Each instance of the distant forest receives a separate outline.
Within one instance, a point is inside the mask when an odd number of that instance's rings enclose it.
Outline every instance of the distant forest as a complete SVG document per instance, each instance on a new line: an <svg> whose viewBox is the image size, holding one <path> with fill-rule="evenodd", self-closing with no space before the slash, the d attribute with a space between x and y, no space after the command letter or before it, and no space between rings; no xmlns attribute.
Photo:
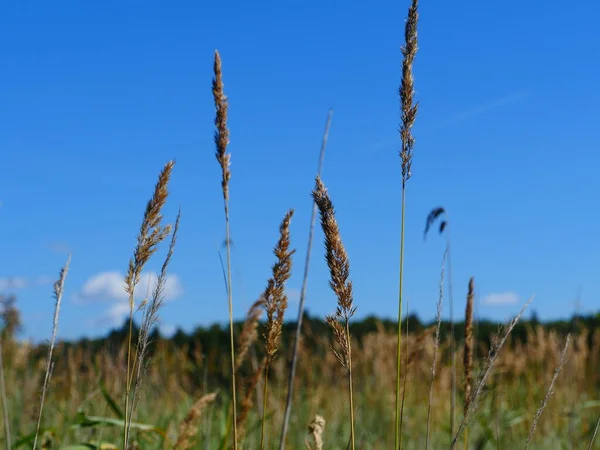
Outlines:
<svg viewBox="0 0 600 450"><path fill-rule="evenodd" d="M157 327L152 330L152 341L166 341L176 349L185 348L191 353L211 348L211 352L227 354L229 347L229 330L227 324L215 324L208 327L196 327L190 334L179 329L169 338L162 337ZM528 333L540 325L547 331L554 331L563 337L568 333L576 333L586 330L592 331L600 326L600 314L582 315L574 315L569 319L543 322L537 319L535 310L528 319L522 319L516 326L511 334L511 342L527 342ZM92 352L103 349L120 349L129 332L129 324L126 320L121 328L110 331L106 336L92 339L86 338L61 343L62 349L66 351L70 348L79 347ZM306 312L303 321L303 342L310 350L323 346L323 339L331 337L331 330L323 320ZM351 332L353 337L359 344L365 335L379 331L385 331L389 333L397 333L397 322L387 319L381 319L374 316L370 316L360 320L351 320ZM487 345L505 323L488 320L478 320L475 325L474 333L478 342ZM281 354L287 354L286 349L293 344L296 321L287 321L283 329ZM422 322L417 315L408 315L408 329L410 333L420 333L435 326L435 322ZM464 322L455 322L455 336L458 343L463 342L464 330ZM442 320L440 332L442 342L449 337L451 323ZM237 321L235 325L237 335L242 329L243 321ZM259 336L262 336L262 330L259 326ZM134 329L134 338L138 330ZM40 351L46 346L40 345ZM402 324L407 322L406 316ZM405 324L402 330L407 330ZM590 346L592 337L590 332Z"/></svg>

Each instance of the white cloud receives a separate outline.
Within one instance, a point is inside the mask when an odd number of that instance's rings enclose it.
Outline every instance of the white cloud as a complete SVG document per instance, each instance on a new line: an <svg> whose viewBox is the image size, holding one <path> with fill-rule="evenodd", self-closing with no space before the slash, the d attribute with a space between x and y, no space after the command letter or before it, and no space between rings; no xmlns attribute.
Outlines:
<svg viewBox="0 0 600 450"><path fill-rule="evenodd" d="M104 326L112 328L120 327L124 322L125 318L129 315L129 304L126 302L119 302L112 305L99 317L93 322L97 326Z"/></svg>
<svg viewBox="0 0 600 450"><path fill-rule="evenodd" d="M496 293L490 294L484 297L482 303L486 305L504 305L515 304L519 302L519 297L516 293L512 292L507 292L503 293Z"/></svg>
<svg viewBox="0 0 600 450"><path fill-rule="evenodd" d="M103 272L89 278L83 285L81 289L75 296L75 300L81 303L91 303L113 301L127 301L128 295L125 291L124 275L118 272ZM157 273L141 273L140 281L136 287L136 299L141 299L145 298L150 287L150 292L155 285L157 278ZM182 294L183 288L180 279L177 275L167 275L167 279L165 284L164 293L166 300L173 300Z"/></svg>
<svg viewBox="0 0 600 450"><path fill-rule="evenodd" d="M110 303L109 307L93 322L95 326L120 327L129 313L128 295L125 291L124 275L115 271L96 274L86 280L79 292L74 297L75 302L83 304L102 303ZM148 292L151 294L157 280L157 273L147 272L141 275L135 294L136 306L147 296ZM174 300L184 292L180 278L176 275L167 275L164 291L165 301Z"/></svg>
<svg viewBox="0 0 600 450"><path fill-rule="evenodd" d="M39 276L35 278L30 278L19 276L13 276L15 277L0 278L0 291L12 291L26 288L30 287L50 284L54 281L51 277L45 276Z"/></svg>
<svg viewBox="0 0 600 450"><path fill-rule="evenodd" d="M291 304L299 304L301 293L300 289L290 288L286 290L286 291L288 298L288 303Z"/></svg>

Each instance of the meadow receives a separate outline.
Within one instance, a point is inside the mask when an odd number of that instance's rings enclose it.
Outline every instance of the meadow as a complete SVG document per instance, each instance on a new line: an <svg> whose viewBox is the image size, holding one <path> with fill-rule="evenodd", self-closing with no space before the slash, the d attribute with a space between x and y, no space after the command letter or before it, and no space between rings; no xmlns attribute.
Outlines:
<svg viewBox="0 0 600 450"><path fill-rule="evenodd" d="M169 180L177 175L175 161L166 162L144 209L140 204L141 224L123 284L129 298L129 317L122 329L115 330L104 339L63 342L58 339L61 305L70 262L68 258L54 285L55 313L52 318L53 332L47 344L36 346L18 340L19 318L18 301L2 295L0 381L2 441L6 449L284 449L454 449L583 449L600 448L596 435L600 417L599 381L600 331L597 317L575 317L570 321L548 324L520 320L528 305L506 325L479 321L473 315L476 280L453 280L449 219L443 207L434 208L426 219L425 233L439 233L447 239L441 265L437 318L427 325L410 315L404 296L404 230L407 190L413 175L412 159L416 141L411 129L419 116L412 70L418 51L418 0L411 0L405 24L400 88L398 182L403 192L397 206L401 209L397 321L352 319L362 299L353 297L350 259L343 242L344 224L336 221L334 202L321 175L332 114L327 119L312 196L314 200L307 255L296 255L290 225L295 211L283 212L278 230L274 224L272 274L243 323L233 322L236 293L232 291L231 246L229 207L231 176L227 100L221 56L215 51L212 89L215 109L215 170L220 171L224 213L224 252L222 264L229 314L229 327L198 328L191 336L179 331L170 340L161 337L156 327L165 299L165 285L171 259L177 257L177 236L181 214L169 223L161 213L169 198ZM311 257L325 257L337 306L324 321L309 316L303 308ZM137 289L144 266L164 252L162 267L155 284L140 304ZM288 307L286 284L292 270L304 271L304 279L297 317ZM453 311L453 285L469 286L465 311ZM441 321L442 303L449 301L451 316L460 320Z"/></svg>

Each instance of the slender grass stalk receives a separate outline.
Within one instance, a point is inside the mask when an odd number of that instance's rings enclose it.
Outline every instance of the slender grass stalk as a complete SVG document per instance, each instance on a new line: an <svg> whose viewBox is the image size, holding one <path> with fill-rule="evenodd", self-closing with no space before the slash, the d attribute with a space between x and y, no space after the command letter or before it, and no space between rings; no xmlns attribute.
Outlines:
<svg viewBox="0 0 600 450"><path fill-rule="evenodd" d="M450 326L451 369L451 391L450 424L450 435L454 436L455 409L456 407L456 353L455 330L452 272L451 247L451 243L449 227L448 212L442 207L437 207L431 211L427 218L424 235L425 239L430 228L441 215L447 216L440 221L439 232L440 234L444 233L446 236L446 246L448 273L448 290L449 304Z"/></svg>
<svg viewBox="0 0 600 450"><path fill-rule="evenodd" d="M212 89L216 111L215 123L216 129L214 137L216 148L216 157L222 170L222 182L221 182L224 204L226 244L227 278L227 289L229 312L230 344L232 402L233 440L233 449L237 450L238 446L237 419L236 380L235 357L235 339L234 335L231 256L231 246L229 204L229 181L231 176L230 165L230 153L226 153L229 142L229 131L227 127L227 120L228 102L223 88L221 59L218 51L215 51L213 68L214 74Z"/></svg>
<svg viewBox="0 0 600 450"><path fill-rule="evenodd" d="M430 436L431 416L433 400L433 393L437 362L437 358L440 342L440 335L442 311L443 296L444 276L447 252L445 250L442 261L440 282L439 289L439 296L437 304L436 326L436 330L432 365L431 370L431 375L428 406L426 433L426 450L429 449Z"/></svg>
<svg viewBox="0 0 600 450"><path fill-rule="evenodd" d="M453 450L460 436L478 408L480 399L483 393L488 379L493 370L496 361L499 354L510 334L518 322L533 299L532 296L525 304L517 315L505 328L504 334L494 343L490 347L488 356L483 371L469 400L469 407L458 426L457 430L451 443L449 450Z"/></svg>
<svg viewBox="0 0 600 450"><path fill-rule="evenodd" d="M456 351L455 328L454 308L453 285L452 267L451 244L449 229L446 229L446 239L448 274L448 294L450 323L450 340L452 365L451 370L451 402L450 425L451 437L454 433L455 423L456 399L457 382L456 371Z"/></svg>
<svg viewBox="0 0 600 450"><path fill-rule="evenodd" d="M587 450L592 450L593 446L593 444L600 428L600 417L597 422L595 427L594 432L587 448Z"/></svg>
<svg viewBox="0 0 600 450"><path fill-rule="evenodd" d="M463 415L466 416L468 412L471 398L472 382L472 376L474 356L473 313L474 291L474 279L472 276L469 281L465 312L464 341L464 357L463 361L464 369L464 410ZM465 428L464 441L464 449L468 450L469 436L468 424Z"/></svg>
<svg viewBox="0 0 600 450"><path fill-rule="evenodd" d="M407 297L406 304L406 314L405 337L405 341L406 349L404 357L405 358L404 367L405 373L403 379L402 395L401 399L400 422L400 430L404 429L403 428L404 410L405 402L407 381L408 377L409 359L410 348L409 345L409 300ZM403 437L404 436L400 435L400 446L402 446Z"/></svg>
<svg viewBox="0 0 600 450"><path fill-rule="evenodd" d="M321 178L317 175L315 188L312 194L320 213L321 226L325 236L325 254L330 273L330 286L338 298L338 305L334 314L326 316L326 322L332 329L335 340L341 349L339 352L332 347L333 352L342 366L348 370L350 414L351 433L350 438L350 449L355 450L355 423L353 389L351 346L351 338L349 326L349 320L356 313L356 308L353 304L353 298L352 283L349 279L350 271L349 259L342 241L335 215L334 208Z"/></svg>
<svg viewBox="0 0 600 450"><path fill-rule="evenodd" d="M304 311L310 260L312 249L317 210L317 205L313 201L309 232L307 250L305 260L303 280L300 295L297 321L288 381L288 385L286 403L279 447L280 450L284 450L289 423L293 398L293 391L298 358L301 333ZM321 176L322 169L333 112L330 108L327 118L325 129L322 140L317 171L317 175Z"/></svg>
<svg viewBox="0 0 600 450"><path fill-rule="evenodd" d="M567 354L570 343L570 333L566 339L565 345L561 354L558 366L555 369L551 383L545 396L538 410L536 411L529 434L525 446L525 450L527 450L531 441L536 428L540 418L543 412L549 401L552 397L554 393L554 387L558 377L562 368L565 364L567 359Z"/></svg>
<svg viewBox="0 0 600 450"><path fill-rule="evenodd" d="M418 17L418 0L412 0L405 26L405 43L402 49L403 58L402 67L402 78L399 93L401 102L401 127L400 131L401 143L401 149L400 153L402 170L401 222L400 253L399 284L398 313L397 354L396 393L395 416L395 449L401 448L401 438L402 432L400 425L401 355L403 288L404 250L406 191L406 183L410 179L414 144L415 140L412 134L412 128L417 114L418 104L413 104L414 94L414 83L412 68L418 47L417 31Z"/></svg>
<svg viewBox="0 0 600 450"><path fill-rule="evenodd" d="M53 320L52 334L49 342L49 346L46 363L46 367L44 380L41 397L40 406L33 446L33 450L36 450L45 400L49 386L53 365L52 358L57 336L59 314L64 290L64 286L70 263L71 255L69 254L66 262L59 275L59 279L54 283L54 294L55 304Z"/></svg>
<svg viewBox="0 0 600 450"><path fill-rule="evenodd" d="M260 450L264 449L265 432L266 422L267 401L268 393L268 384L269 364L265 364L264 370L263 383L263 412L261 422L261 429Z"/></svg>
<svg viewBox="0 0 600 450"><path fill-rule="evenodd" d="M290 234L289 229L294 210L290 209L286 214L280 226L280 236L274 251L277 260L272 269L272 276L269 280L263 295L267 317L266 331L264 336L265 340L266 363L264 369L264 380L263 409L261 429L261 439L260 448L264 450L264 443L267 411L268 377L270 365L278 353L280 339L284 320L284 316L288 303L285 291L285 283L291 275L292 259L295 250L290 250Z"/></svg>
<svg viewBox="0 0 600 450"><path fill-rule="evenodd" d="M132 385L134 376L134 365L132 368L132 352L133 318L135 310L135 289L140 280L141 274L145 265L157 250L160 243L167 237L171 230L169 225L162 227L162 217L161 211L168 197L168 184L175 162L170 160L163 168L158 178L152 198L148 201L138 236L133 256L130 261L127 273L125 277L125 290L128 295L129 311L129 329L127 351L127 361L126 384L124 420L123 446L124 450L128 448L132 408L133 402L131 396Z"/></svg>
<svg viewBox="0 0 600 450"><path fill-rule="evenodd" d="M6 449L11 450L12 446L11 434L8 407L8 400L6 391L6 387L4 371L3 356L3 349L2 342L4 338L0 330L0 398L2 402L3 414L3 422L5 441Z"/></svg>

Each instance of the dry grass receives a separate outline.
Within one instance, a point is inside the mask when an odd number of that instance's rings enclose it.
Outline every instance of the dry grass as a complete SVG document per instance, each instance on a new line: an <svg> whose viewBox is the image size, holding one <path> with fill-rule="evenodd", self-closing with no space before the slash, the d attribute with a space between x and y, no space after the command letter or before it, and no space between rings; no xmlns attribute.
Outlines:
<svg viewBox="0 0 600 450"><path fill-rule="evenodd" d="M54 285L54 293L55 305L52 326L52 334L50 340L46 362L44 381L42 389L39 412L33 446L34 450L37 448L37 444L45 401L53 368L53 363L52 359L57 337L59 317L65 282L69 267L71 257L69 255L64 266L60 271L59 278Z"/></svg>
<svg viewBox="0 0 600 450"><path fill-rule="evenodd" d="M426 442L426 449L429 449L430 437L431 413L432 410L434 387L437 363L437 359L440 343L440 336L442 308L444 293L443 287L444 285L445 263L446 263L447 252L444 252L442 262L439 289L439 294L437 306L436 321L436 329L434 347L431 369L431 375L427 417Z"/></svg>
<svg viewBox="0 0 600 450"><path fill-rule="evenodd" d="M235 343L233 317L233 307L231 261L231 243L229 209L229 182L231 177L230 164L230 154L226 151L229 143L229 131L227 125L228 102L224 90L221 60L219 52L215 51L213 68L214 74L212 89L216 113L214 124L216 128L214 139L216 150L216 157L222 172L222 178L221 185L224 203L224 209L225 221L227 272L226 276L229 313L230 337L231 383L233 422L233 444L234 450L238 449L237 416L237 406L236 395L237 389L236 380Z"/></svg>
<svg viewBox="0 0 600 450"><path fill-rule="evenodd" d="M355 448L355 427L352 369L352 361L351 338L349 324L350 318L356 313L356 308L353 303L352 283L349 279L350 266L348 256L342 241L335 215L334 208L326 189L319 176L317 176L315 188L313 192L313 198L319 210L321 225L325 238L325 255L330 274L330 286L336 295L338 303L335 313L326 317L326 322L331 328L340 351L332 349L339 362L348 371L350 414L350 440L352 450Z"/></svg>
<svg viewBox="0 0 600 450"><path fill-rule="evenodd" d="M399 282L397 346L396 351L397 359L396 380L395 425L395 449L402 448L402 431L401 426L403 422L400 416L401 410L400 392L401 384L401 354L403 291L405 232L406 184L411 176L413 149L415 141L412 131L419 105L414 103L414 89L413 66L418 47L417 28L419 16L418 11L418 0L412 0L405 26L405 42L402 48L403 59L402 66L402 78L399 90L401 115L401 125L400 129L401 147L400 153L402 173L401 222L400 226L401 230Z"/></svg>
<svg viewBox="0 0 600 450"><path fill-rule="evenodd" d="M317 414L314 418L310 424L308 428L309 435L313 442L313 444L307 443L307 448L311 450L322 450L324 442L323 440L323 436L326 422L325 419Z"/></svg>
<svg viewBox="0 0 600 450"><path fill-rule="evenodd" d="M129 328L127 354L126 389L125 396L124 426L123 445L126 449L129 445L129 435L134 413L135 395L132 395L132 389L135 373L135 364L137 360L132 354L133 325L135 309L135 289L140 280L141 273L150 259L156 252L160 244L171 232L171 225L162 226L162 210L167 201L168 193L168 185L174 165L174 161L170 161L163 168L156 183L153 195L147 204L138 236L136 246L125 277L125 290L128 295L129 309Z"/></svg>
<svg viewBox="0 0 600 450"><path fill-rule="evenodd" d="M264 366L264 378L263 411L261 441L261 449L264 448L268 393L268 379L269 367L277 354L283 325L285 312L288 306L287 295L285 291L285 284L291 275L292 257L295 251L290 249L290 233L289 229L294 210L288 210L280 226L280 236L274 251L277 260L272 269L272 276L269 280L263 295L267 317L266 330L264 337L266 360Z"/></svg>
<svg viewBox="0 0 600 450"><path fill-rule="evenodd" d="M215 392L210 394L207 394L201 397L193 404L188 413L180 425L177 439L174 444L173 448L179 450L187 450L193 448L193 439L197 434L197 424L194 424L208 405L214 401L217 395Z"/></svg>
<svg viewBox="0 0 600 450"><path fill-rule="evenodd" d="M568 335L566 339L565 345L561 353L559 363L555 370L550 384L547 392L540 406L535 414L529 434L525 445L525 449L529 448L534 433L541 416L549 401L553 397L556 383L558 376L566 362L567 356L567 352L569 348L570 342L570 335Z"/></svg>
<svg viewBox="0 0 600 450"><path fill-rule="evenodd" d="M443 339L442 320L445 262L450 273L450 237L443 258L435 325L410 332L408 314L406 318L406 335L402 336L406 190L411 175L415 140L412 131L419 107L414 98L413 66L417 50L418 0L412 0L405 27L400 95L401 123L400 129L402 181L400 259L397 332L389 332L381 322L368 333L351 333L350 320L356 312L349 258L342 240L333 204L320 176L331 113L328 118L312 197L314 201L298 317L294 334L285 332L284 320L288 303L285 287L292 271L290 224L294 211L290 209L281 222L271 277L260 299L250 307L236 342L234 334L229 204L231 180L227 98L224 91L220 53L214 55L212 90L215 109L215 153L221 172L227 258L224 268L228 299L229 325L226 335L229 358L224 357L219 330L210 335L199 334L183 343L151 338L164 303L168 270L177 241L181 212L173 225L162 223L174 161L164 165L145 211L124 282L129 304L129 327L120 339L74 345L57 342L58 319L70 257L54 286L55 310L48 348L39 349L13 339L19 316L4 306L0 354L0 389L5 440L10 450L13 432L21 446L49 448L117 448L113 443L121 440L123 449L186 449L265 448L280 435L280 450L289 439L292 448L324 449L325 416L328 420L328 448L370 449L409 446L415 449L450 443L451 450L464 433L465 449L490 443L490 422L503 420L502 436L497 425L494 444L531 446L536 429L544 431L548 440L557 439L573 428L558 405L568 399L585 399L597 395L600 331L580 329L565 338L539 327L527 329L525 341L511 340L511 335L529 302L489 343L475 342L473 321L474 279L469 280L465 314L463 355L464 377L464 415L455 431L456 361L451 274L449 288L451 315L449 337ZM300 339L312 240L317 210L323 232L330 287L338 298L335 313L325 318L335 341L304 326L304 336L310 345ZM170 234L171 240L154 288L136 309L135 291L146 265ZM593 407L583 401L578 416L582 430L576 443L593 445L600 421L594 427L584 411ZM571 341L572 377L567 385L558 384L558 376L565 365ZM446 211L436 207L427 218L425 234ZM262 346L257 344L263 307L266 313ZM292 411L292 395L296 383L302 399ZM531 388L540 378L548 388L545 393ZM487 351L487 358L479 363L473 357L478 350ZM43 417L44 403L52 404L54 415ZM141 328L134 331L134 314L141 312ZM43 393L37 409L36 391L41 384ZM440 232L447 232L446 218L440 222ZM291 349L283 337L295 338ZM216 391L225 387L227 392L217 397ZM148 364L151 356L160 364ZM125 384L119 375L125 371ZM119 403L124 396L124 411Z"/></svg>
<svg viewBox="0 0 600 450"><path fill-rule="evenodd" d="M296 377L296 371L298 360L302 326L304 314L306 293L314 233L317 210L317 204L313 201L307 248L305 260L303 279L301 288L296 326L292 356L290 364L290 372L288 378L288 387L281 435L280 440L279 450L284 450L292 406L294 388L294 384ZM321 176L324 159L333 112L331 108L328 113L325 129L322 139L317 172L317 176Z"/></svg>

